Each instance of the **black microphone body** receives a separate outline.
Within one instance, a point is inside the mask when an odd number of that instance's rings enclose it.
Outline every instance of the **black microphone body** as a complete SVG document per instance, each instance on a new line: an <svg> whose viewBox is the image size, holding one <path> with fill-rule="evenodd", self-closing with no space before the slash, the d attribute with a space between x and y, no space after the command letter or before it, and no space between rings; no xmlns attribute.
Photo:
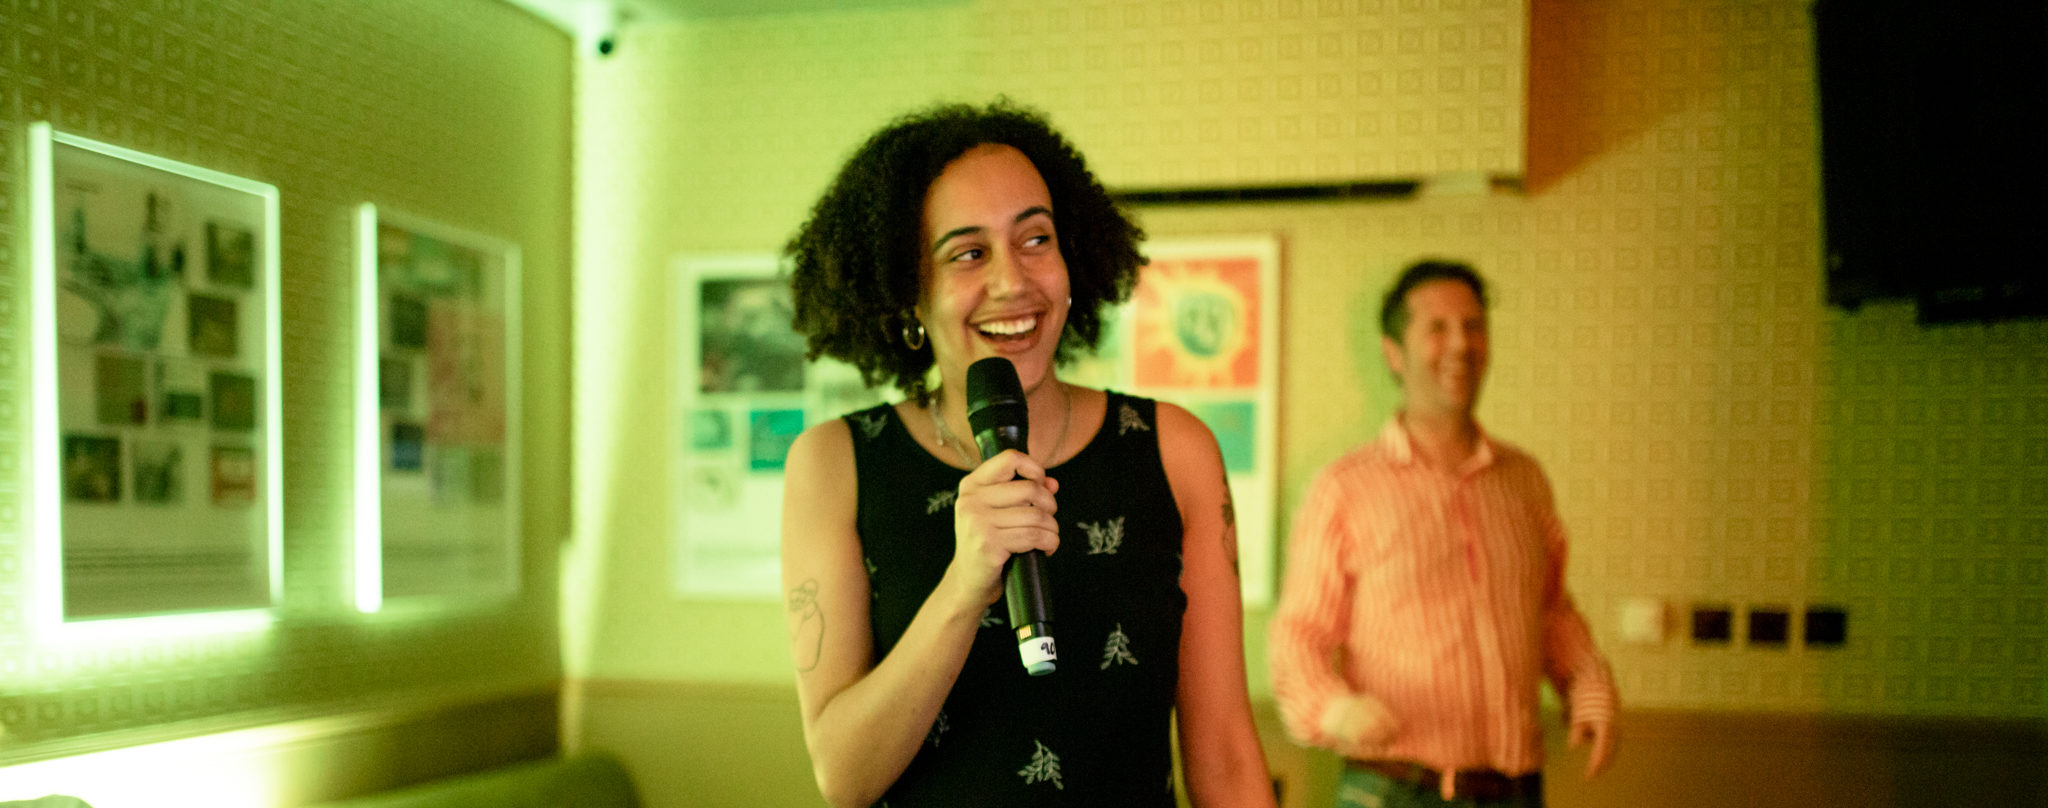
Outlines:
<svg viewBox="0 0 2048 808"><path fill-rule="evenodd" d="M1013 364L1002 356L980 359L969 367L965 385L969 424L984 459L1011 448L1028 454L1028 407ZM1028 673L1035 676L1052 673L1056 666L1056 649L1050 628L1053 620L1044 552L1035 550L1014 555L1006 568L1005 591L1010 623L1018 638L1020 655Z"/></svg>

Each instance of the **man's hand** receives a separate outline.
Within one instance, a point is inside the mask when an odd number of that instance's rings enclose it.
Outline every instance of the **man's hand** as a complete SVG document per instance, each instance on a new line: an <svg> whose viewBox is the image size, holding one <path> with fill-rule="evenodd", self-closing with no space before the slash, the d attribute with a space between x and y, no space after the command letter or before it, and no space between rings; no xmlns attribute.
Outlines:
<svg viewBox="0 0 2048 808"><path fill-rule="evenodd" d="M1601 773L1608 765L1613 754L1615 739L1611 720L1573 722L1569 731L1569 746L1574 749L1591 742L1584 776L1590 779Z"/></svg>
<svg viewBox="0 0 2048 808"><path fill-rule="evenodd" d="M1325 709L1320 719L1318 728L1324 735L1336 740L1341 744L1363 746L1376 746L1387 741L1398 727L1398 722L1384 704L1372 696L1361 694L1351 694L1333 700Z"/></svg>

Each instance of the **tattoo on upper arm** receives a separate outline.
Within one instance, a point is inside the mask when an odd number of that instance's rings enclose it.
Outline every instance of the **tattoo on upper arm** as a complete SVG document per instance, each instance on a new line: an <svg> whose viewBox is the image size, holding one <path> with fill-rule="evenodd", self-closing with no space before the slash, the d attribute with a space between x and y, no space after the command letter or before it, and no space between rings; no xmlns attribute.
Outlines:
<svg viewBox="0 0 2048 808"><path fill-rule="evenodd" d="M1227 477L1224 482L1224 491L1225 495L1222 507L1224 526L1222 539L1224 550L1232 568L1234 577L1241 578L1234 499L1231 494Z"/></svg>
<svg viewBox="0 0 2048 808"><path fill-rule="evenodd" d="M798 673L806 673L815 669L822 655L822 645L824 637L824 616L817 598L819 586L815 579L807 579L789 592L788 612L795 617L795 624L792 630L792 646Z"/></svg>

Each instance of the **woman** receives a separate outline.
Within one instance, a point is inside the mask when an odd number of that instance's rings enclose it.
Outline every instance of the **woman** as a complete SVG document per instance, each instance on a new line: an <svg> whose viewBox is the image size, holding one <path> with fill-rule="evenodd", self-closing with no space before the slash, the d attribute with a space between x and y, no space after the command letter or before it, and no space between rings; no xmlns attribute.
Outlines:
<svg viewBox="0 0 2048 808"><path fill-rule="evenodd" d="M1174 805L1169 720L1177 715L1187 789L1195 805L1273 805L1246 695L1233 518L1220 452L1208 429L1180 407L1062 383L1055 367L1069 352L1092 348L1101 332L1100 308L1127 297L1143 262L1135 247L1142 233L1121 214L1071 146L1033 114L1000 103L990 107L942 106L900 119L869 139L848 162L790 244L796 324L811 352L855 364L869 384L890 382L908 397L812 427L795 441L786 464L782 561L805 736L820 789L833 805ZM986 357L1006 357L1016 368L1029 405L1028 449L982 457L972 441L962 392L968 365ZM1055 674L1027 676L1000 602L1002 568L1013 553L1045 551L1059 658Z"/></svg>

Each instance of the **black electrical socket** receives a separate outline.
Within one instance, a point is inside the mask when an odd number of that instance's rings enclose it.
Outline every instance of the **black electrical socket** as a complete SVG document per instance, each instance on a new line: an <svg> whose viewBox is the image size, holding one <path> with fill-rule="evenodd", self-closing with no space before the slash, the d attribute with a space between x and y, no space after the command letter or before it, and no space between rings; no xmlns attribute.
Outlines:
<svg viewBox="0 0 2048 808"><path fill-rule="evenodd" d="M1789 628L1790 616L1788 611L1781 607L1751 608L1748 615L1747 638L1748 644L1755 646L1785 646L1789 640Z"/></svg>
<svg viewBox="0 0 2048 808"><path fill-rule="evenodd" d="M1810 606L1805 609L1804 620L1804 641L1807 646L1830 647L1839 647L1846 644L1846 611L1840 606Z"/></svg>
<svg viewBox="0 0 2048 808"><path fill-rule="evenodd" d="M1732 610L1724 605L1695 605L1691 611L1691 638L1696 643L1724 644L1732 640Z"/></svg>

